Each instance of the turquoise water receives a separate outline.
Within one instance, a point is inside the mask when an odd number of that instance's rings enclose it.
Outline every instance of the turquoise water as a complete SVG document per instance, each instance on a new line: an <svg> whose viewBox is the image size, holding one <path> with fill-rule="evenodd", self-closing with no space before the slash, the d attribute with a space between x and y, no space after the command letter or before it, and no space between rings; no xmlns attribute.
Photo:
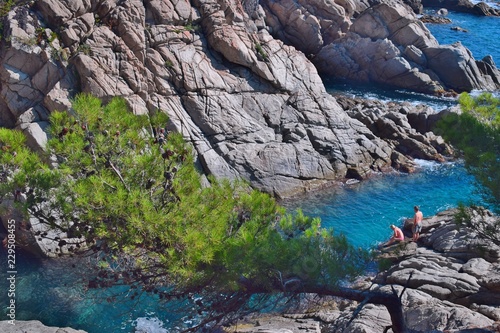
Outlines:
<svg viewBox="0 0 500 333"><path fill-rule="evenodd" d="M60 261L35 259L20 251L16 255L16 320L30 320L37 319L50 326L69 326L73 328L86 330L90 333L134 332L143 327L145 332L163 333L168 331L162 326L168 325L169 319L178 318L179 314L172 313L169 309L158 304L156 297L148 294L144 294L133 300L125 296L130 289L123 287L105 290L87 290L86 283L83 278L85 274L78 260L70 259ZM0 298L0 320L7 320L5 309L9 299L4 291L6 289L7 267L6 258L2 255L0 261L0 289L2 294Z"/></svg>
<svg viewBox="0 0 500 333"><path fill-rule="evenodd" d="M381 175L353 185L347 185L341 188L335 188L315 194L309 194L305 197L283 202L285 206L293 210L300 207L307 215L322 217L322 227L331 227L338 233L343 233L353 245L364 247L368 247L384 241L391 235L390 224L402 225L404 219L413 217L413 205L419 205L424 216L430 216L440 211L454 207L461 203L481 202L480 196L476 193L472 177L466 173L461 163L450 163L440 164L433 162L418 161L420 166L418 172L411 174L395 173L388 175Z"/></svg>
<svg viewBox="0 0 500 333"><path fill-rule="evenodd" d="M335 188L282 203L293 210L300 208L309 215L321 217L323 226L345 234L352 243L357 246L367 247L386 240L391 233L389 224L401 224L404 218L412 217L414 204L420 205L424 215L432 215L439 211L456 206L461 202L478 201L479 197L475 194L471 178L459 163L438 164L434 162L418 161L420 166L419 172L412 174L395 173L377 176L369 180L340 188ZM18 320L37 319L48 325L57 326L69 326L92 333L111 332L142 332L159 333L172 332L171 319L180 318L184 314L174 313L168 308L158 303L156 298L148 294L134 300L123 296L127 293L127 289L101 290L87 290L83 277L85 273L83 263L68 258L64 263L48 260L37 260L18 252L17 256L16 297L17 306L16 315ZM6 258L4 254L0 258L0 289L2 293L0 300L0 319L7 319L5 310L8 300L4 292L6 288L7 268ZM122 292L122 296L113 297L117 292Z"/></svg>
<svg viewBox="0 0 500 333"><path fill-rule="evenodd" d="M324 226L333 227L336 231L344 233L352 243L362 246L370 246L386 239L391 232L388 226L392 223L402 223L403 219L412 217L414 204L420 205L424 214L430 215L447 208L454 207L460 202L480 202L480 198L474 191L471 176L467 175L462 167L455 164L437 165L422 163L422 173L409 175L397 174L378 178L342 189L334 189L287 203L290 208L300 207L308 214L321 216ZM488 55L492 56L497 65L500 65L500 17L484 17L449 11L447 17L453 21L449 24L425 24L441 45L452 44L459 41L472 52L474 58L478 60ZM326 78L325 82L328 90L333 93L341 92L361 97L412 102L416 104L423 103L433 107L437 111L456 104L456 99L435 97L398 89L387 89L387 87L370 84L354 84ZM465 29L469 32L454 31L450 28L458 26ZM499 9L498 1L488 3ZM436 10L428 9L426 13L433 14Z"/></svg>
<svg viewBox="0 0 500 333"><path fill-rule="evenodd" d="M354 245L367 247L387 239L391 232L388 225L402 223L403 219L412 216L414 204L419 205L426 216L457 205L461 202L478 201L479 197L474 191L471 177L467 175L461 165L456 163L439 164L420 161L421 168L418 173L382 175L361 183L313 194L283 203L291 209L302 208L308 215L321 216L323 227L332 227L335 231L344 233ZM145 295L133 301L126 298L112 298L117 289L110 291L88 291L84 282L77 274L67 274L68 266L54 261L36 260L17 253L16 297L16 318L20 320L37 319L48 325L59 326L69 326L92 333L113 332L140 332L163 333L172 331L171 319L183 314L175 314L168 308L159 305L154 297ZM500 59L500 40L497 35L500 30L500 18L486 18L450 13L449 17L453 20L452 26L458 25L471 31L467 33L453 31L445 26L427 26L442 44L452 43L460 39L473 53L477 60L490 53L498 63ZM423 102L439 108L454 104L454 100L430 97L403 91L374 90L372 86L353 86L337 82L336 87L344 92L365 97ZM0 258L0 320L8 319L6 315L7 266L5 252L2 248ZM79 262L73 262L77 270Z"/></svg>

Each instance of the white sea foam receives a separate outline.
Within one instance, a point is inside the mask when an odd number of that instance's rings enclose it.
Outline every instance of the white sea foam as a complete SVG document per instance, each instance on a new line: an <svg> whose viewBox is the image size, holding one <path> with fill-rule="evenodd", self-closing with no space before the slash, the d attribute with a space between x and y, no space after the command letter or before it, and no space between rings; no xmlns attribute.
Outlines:
<svg viewBox="0 0 500 333"><path fill-rule="evenodd" d="M378 100L385 103L392 102L409 103L415 106L423 104L433 108L437 112L457 104L457 97L442 97L399 89L391 90L385 90L382 88L375 85L370 86L353 84L355 85L343 84L335 85L327 84L327 90L334 94L339 93L348 97L353 98L359 97L370 100Z"/></svg>
<svg viewBox="0 0 500 333"><path fill-rule="evenodd" d="M498 1L487 1L475 0L471 0L470 2L475 5L476 4L483 2L489 6L496 9L500 9L500 2Z"/></svg>
<svg viewBox="0 0 500 333"><path fill-rule="evenodd" d="M497 91L492 92L481 90L472 90L470 93L471 96L476 97L485 92L487 92L491 93L494 97L499 98L500 98L500 92L495 92Z"/></svg>
<svg viewBox="0 0 500 333"><path fill-rule="evenodd" d="M150 318L146 317L140 317L135 320L135 333L168 333L167 329L163 327L164 323L159 319L155 317Z"/></svg>
<svg viewBox="0 0 500 333"><path fill-rule="evenodd" d="M415 159L414 162L416 163L417 167L424 169L428 169L433 170L439 167L442 163L434 161L425 160L419 159Z"/></svg>

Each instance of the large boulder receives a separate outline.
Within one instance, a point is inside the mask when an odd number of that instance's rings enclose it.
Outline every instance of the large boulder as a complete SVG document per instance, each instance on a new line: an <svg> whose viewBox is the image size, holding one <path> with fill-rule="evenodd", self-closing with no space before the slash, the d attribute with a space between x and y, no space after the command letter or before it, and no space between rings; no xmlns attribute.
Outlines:
<svg viewBox="0 0 500 333"><path fill-rule="evenodd" d="M308 54L320 73L333 77L365 82L375 82L426 93L440 94L446 91L469 91L473 89L495 90L500 88L498 81L500 76L496 70L490 71L478 65L466 49L454 46L440 45L413 12L419 12L417 3L412 3L413 10L401 2L389 0L375 3L367 8L347 2L304 2L298 1L278 2L267 0L262 2L267 15L267 22L273 29L274 35ZM440 58L453 59L448 63L431 61L438 53ZM326 11L325 6L332 9Z"/></svg>
<svg viewBox="0 0 500 333"><path fill-rule="evenodd" d="M266 12L266 22L273 28L272 31L278 38L286 43L294 46L306 54L316 54L325 45L344 35L348 30L350 23L350 18L357 10L360 2L356 1L344 1L340 2L332 1L260 1Z"/></svg>
<svg viewBox="0 0 500 333"><path fill-rule="evenodd" d="M476 63L470 51L463 46L460 42L446 46L428 47L422 50L427 60L427 65L428 69L434 72L446 86L451 87L458 91L470 91L476 89L480 89L493 90L498 89L497 84L498 78L494 79L488 75L482 75L488 73L481 70Z"/></svg>

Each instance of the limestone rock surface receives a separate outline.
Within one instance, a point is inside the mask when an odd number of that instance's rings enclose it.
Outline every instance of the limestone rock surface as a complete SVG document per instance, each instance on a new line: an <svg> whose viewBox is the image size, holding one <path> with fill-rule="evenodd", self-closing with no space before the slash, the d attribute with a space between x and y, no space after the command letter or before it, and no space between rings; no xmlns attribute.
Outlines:
<svg viewBox="0 0 500 333"><path fill-rule="evenodd" d="M362 44L342 43L341 51L372 48L380 53L367 57L361 54L337 57L348 68L361 66L355 58L360 56L365 65L375 68L377 78L401 77L404 82L435 84L423 79L427 74L408 75L409 63L426 63L426 56L419 47L436 45L435 40L415 22L408 19L404 7L372 7L364 1L337 1L261 2L231 0L167 1L114 1L94 0L82 1L40 0L15 7L8 13L4 29L5 42L0 50L0 126L17 128L27 134L29 144L36 149L43 149L47 139L48 115L55 110L70 110L72 98L79 92L90 93L107 102L113 95L125 98L131 111L137 114L148 114L160 110L170 115L169 128L180 132L193 145L203 172L218 177L247 179L255 187L280 197L285 197L348 178L362 179L391 167L406 171L412 171L412 157L441 159L432 141L415 134L406 121L398 125L402 133L396 145L385 128L391 129L395 120L387 116L375 121L379 129L352 118L326 90L315 64L308 59L308 53L326 52L328 47L346 38ZM397 46L387 37L388 32L397 40L413 38L406 53L412 60L405 60ZM279 36L272 34L277 30L265 22L280 21L284 15L289 18L287 26ZM490 61L470 72L472 77L483 69L495 74L494 62ZM353 71L361 78L371 76L366 70ZM375 24L374 35L368 35L366 29ZM383 16L388 23L378 20L374 15ZM359 15L353 26L352 15ZM297 49L289 44L305 46ZM304 8L298 11L297 2ZM381 55L388 51L391 57Z"/></svg>
<svg viewBox="0 0 500 333"><path fill-rule="evenodd" d="M488 72L478 64L483 60L475 60L463 46L451 45L439 45L437 41L415 14L420 12L421 3L405 3L397 1L381 1L365 7L363 2L327 2L291 1L279 2L267 0L261 2L267 14L266 19L276 36L306 53L322 74L332 77L364 82L375 82L426 93L439 94L448 91L460 92L475 89L496 90L500 88L498 71ZM451 59L447 65L439 59ZM423 6L437 6L428 3Z"/></svg>
<svg viewBox="0 0 500 333"><path fill-rule="evenodd" d="M86 333L86 331L81 330L77 330L67 327L63 328L55 327L51 327L43 325L40 321L19 321L15 320L14 325L7 321L0 321L0 331L3 333Z"/></svg>

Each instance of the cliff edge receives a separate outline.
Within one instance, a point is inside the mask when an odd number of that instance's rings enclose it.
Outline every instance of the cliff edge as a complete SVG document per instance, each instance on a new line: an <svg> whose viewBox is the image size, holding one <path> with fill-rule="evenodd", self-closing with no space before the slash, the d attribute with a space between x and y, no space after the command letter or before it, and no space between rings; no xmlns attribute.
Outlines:
<svg viewBox="0 0 500 333"><path fill-rule="evenodd" d="M347 178L364 179L372 173L394 167L403 170L412 170L412 158L420 156L440 160L444 152L434 143L441 140L432 134L427 135L410 126L404 117L386 115L379 125L390 122L403 127L396 139L379 137L366 124L346 112L326 90L315 66L300 49L286 44L276 37L277 28L271 25L270 2L219 0L180 1L40 0L11 8L4 19L0 56L0 127L18 127L28 135L28 142L33 148L44 149L48 116L52 110L71 110L71 98L80 92L90 93L106 101L115 96L123 96L134 113L145 114L161 110L170 116L169 129L181 132L195 147L200 168L206 173L221 177L246 179L256 187L282 198L335 181ZM298 15L297 20L307 19L309 23L338 22L343 28L359 32L366 31L377 13L377 22L394 21L390 25L393 37L409 30L415 38L415 43L407 46L414 56L421 52L412 45L438 47L427 31L407 17L406 7L399 5L392 9L383 4L366 8L351 25L353 9L362 10L360 3L331 1L315 13L324 13L325 17ZM291 24L282 28L284 33L294 29L296 35L313 40L313 36L305 34L302 28ZM321 38L336 43L352 33L337 32ZM359 39L389 45L387 36L377 35ZM451 65L469 72L470 67L447 60ZM415 154L409 154L405 143L410 143ZM368 117L375 121L379 114L373 111ZM389 46L393 55L399 54L397 47ZM335 56L330 59L347 60L346 55ZM361 45L352 42L348 44L359 50ZM326 32L325 28L317 25L318 32ZM289 2L275 2L275 7ZM320 54L332 46L325 45ZM386 64L395 62L386 58Z"/></svg>

